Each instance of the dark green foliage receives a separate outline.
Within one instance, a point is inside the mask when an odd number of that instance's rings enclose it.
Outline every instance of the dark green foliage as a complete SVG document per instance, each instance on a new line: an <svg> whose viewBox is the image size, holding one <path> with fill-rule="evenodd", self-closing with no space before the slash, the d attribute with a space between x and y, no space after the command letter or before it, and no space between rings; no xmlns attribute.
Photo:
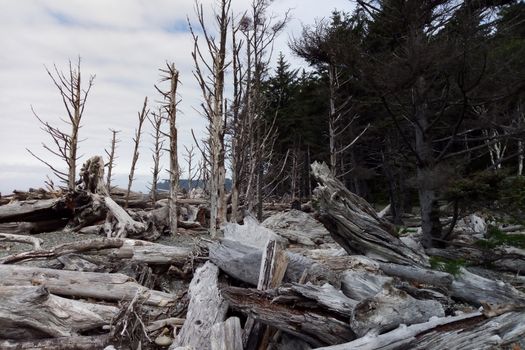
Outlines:
<svg viewBox="0 0 525 350"><path fill-rule="evenodd" d="M499 246L512 246L520 248L525 248L525 235L515 234L508 234L500 230L497 226L489 225L487 232L487 239L483 239L476 242L479 247L489 250Z"/></svg>
<svg viewBox="0 0 525 350"><path fill-rule="evenodd" d="M467 262L462 259L454 260L450 260L439 257L433 256L430 259L430 264L432 269L449 273L455 276L459 275L461 268L467 266Z"/></svg>

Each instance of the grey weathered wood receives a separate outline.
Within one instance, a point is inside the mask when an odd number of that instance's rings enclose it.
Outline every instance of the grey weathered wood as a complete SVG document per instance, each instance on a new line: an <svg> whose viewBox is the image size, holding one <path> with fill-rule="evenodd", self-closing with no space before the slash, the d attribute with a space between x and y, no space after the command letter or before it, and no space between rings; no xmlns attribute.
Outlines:
<svg viewBox="0 0 525 350"><path fill-rule="evenodd" d="M45 232L50 232L59 231L63 229L66 225L69 219L65 218L58 218L56 219L46 220L44 219L33 222L18 222L0 223L0 231L2 232L16 234L35 234Z"/></svg>
<svg viewBox="0 0 525 350"><path fill-rule="evenodd" d="M46 287L51 293L59 295L86 297L113 301L132 300L136 293L145 290L150 294L144 304L155 306L165 306L173 304L176 300L175 296L155 290L148 290L126 275L114 273L102 273L71 271L13 265L0 265L0 285L5 286L20 286L41 285Z"/></svg>
<svg viewBox="0 0 525 350"><path fill-rule="evenodd" d="M273 240L284 246L288 243L287 239L278 235L270 229L263 226L253 217L248 216L244 220L244 224L240 225L236 223L227 223L223 225L224 238L228 240L240 242L245 245L263 250L268 240Z"/></svg>
<svg viewBox="0 0 525 350"><path fill-rule="evenodd" d="M332 174L326 164L314 162L311 166L313 175L320 184L315 191L322 213L321 218L334 239L338 243L350 254L359 253L388 262L410 265L429 266L427 257L405 245L395 234L393 227L383 219L379 218L374 209L362 198L352 193L338 180Z"/></svg>
<svg viewBox="0 0 525 350"><path fill-rule="evenodd" d="M318 350L376 350L393 350L410 349L410 344L417 341L417 336L428 331L444 325L463 323L469 325L473 322L481 322L485 317L478 311L473 313L452 317L434 318L424 323L415 324L407 327L403 326L389 332L376 336L366 337L362 337L350 342L337 345L318 348Z"/></svg>
<svg viewBox="0 0 525 350"><path fill-rule="evenodd" d="M221 291L223 296L227 299L231 307L244 313L258 321L262 322L278 329L295 335L315 346L340 343L356 338L350 327L348 321L350 314L343 317L339 313L331 311L311 297L307 298L299 293L294 293L293 289L282 287L278 289L263 291L234 287L224 287Z"/></svg>
<svg viewBox="0 0 525 350"><path fill-rule="evenodd" d="M33 246L33 249L40 249L43 242L44 241L40 239L35 237L21 235L4 233L0 233L0 241L15 242L24 243L29 244Z"/></svg>
<svg viewBox="0 0 525 350"><path fill-rule="evenodd" d="M285 274L288 264L288 260L285 252L280 249L276 241L270 238L264 248L261 263L257 288L259 290L264 290L278 287L281 283ZM253 319L249 317L245 324L244 332L242 337L244 346L246 348L250 348L265 347L260 343L265 337L262 335L268 331L267 327L256 323Z"/></svg>
<svg viewBox="0 0 525 350"><path fill-rule="evenodd" d="M223 240L220 242L214 242L209 245L209 259L223 271L229 275L235 278L255 286L258 284L262 254L262 250L247 246L235 241ZM287 251L288 265L284 278L284 282L297 282L306 270L310 281L328 282L337 287L340 285L340 281L339 276L328 268L310 258Z"/></svg>
<svg viewBox="0 0 525 350"><path fill-rule="evenodd" d="M33 222L33 221L48 220L56 218L68 217L71 214L66 205L64 198L54 198L52 199L33 200L19 201L15 201L5 205L0 206L0 223L16 222L20 221Z"/></svg>
<svg viewBox="0 0 525 350"><path fill-rule="evenodd" d="M350 322L353 331L360 337L370 332L374 334L379 334L397 327L402 324L413 324L426 322L432 317L444 317L444 310L440 303L432 300L417 300L406 293L387 285L381 292L370 298L365 299L358 303L353 310Z"/></svg>
<svg viewBox="0 0 525 350"><path fill-rule="evenodd" d="M98 350L105 349L103 348L111 343L108 335L99 335L97 336L83 336L61 337L48 339L26 340L0 340L0 349L7 350L51 350L49 349L58 350ZM120 345L119 350L130 349L126 345Z"/></svg>
<svg viewBox="0 0 525 350"><path fill-rule="evenodd" d="M293 209L292 210L277 213L264 220L261 225L272 230L277 234L287 239L291 242L309 246L314 246L323 243L327 241L331 242L333 241L329 233L324 226L310 215L304 212Z"/></svg>
<svg viewBox="0 0 525 350"><path fill-rule="evenodd" d="M219 292L218 285L218 280L219 268L210 262L206 262L203 266L197 269L190 284L188 292L190 299L186 320L180 332L169 349L174 349L180 346L189 346L198 349L206 350L211 348L210 342L211 330L216 323L222 322L225 318L228 307L228 305Z"/></svg>
<svg viewBox="0 0 525 350"><path fill-rule="evenodd" d="M497 281L485 278L471 272L462 267L459 274L455 278L451 286L450 291L452 297L460 299L479 306L483 303L521 305L525 305L525 294L519 291L509 284L502 281Z"/></svg>
<svg viewBox="0 0 525 350"><path fill-rule="evenodd" d="M451 274L444 272L427 269L414 266L403 265L379 262L380 269L387 275L401 278L407 280L446 288L450 287L454 278Z"/></svg>
<svg viewBox="0 0 525 350"><path fill-rule="evenodd" d="M34 286L19 286L5 287L1 286L0 291L0 338L17 339L46 337L64 337L76 335L80 332L100 327L104 325L109 325L112 319L119 312L117 307L94 304L63 298L50 294L46 288Z"/></svg>
<svg viewBox="0 0 525 350"><path fill-rule="evenodd" d="M55 258L69 254L76 253L84 253L88 252L103 255L107 255L113 258L126 259L142 263L153 264L183 264L191 255L192 249L188 247L182 247L170 246L139 240L112 238L95 239L64 243L49 249L43 250L24 252L0 258L0 263L6 264L38 258Z"/></svg>
<svg viewBox="0 0 525 350"><path fill-rule="evenodd" d="M342 275L341 290L349 298L360 301L366 298L373 297L383 289L385 285L393 283L393 279L390 277L372 273L371 272L356 270L347 270Z"/></svg>
<svg viewBox="0 0 525 350"><path fill-rule="evenodd" d="M211 350L243 350L242 339L242 329L240 323L239 317L229 317L226 321L215 324L212 328L210 341L211 343Z"/></svg>

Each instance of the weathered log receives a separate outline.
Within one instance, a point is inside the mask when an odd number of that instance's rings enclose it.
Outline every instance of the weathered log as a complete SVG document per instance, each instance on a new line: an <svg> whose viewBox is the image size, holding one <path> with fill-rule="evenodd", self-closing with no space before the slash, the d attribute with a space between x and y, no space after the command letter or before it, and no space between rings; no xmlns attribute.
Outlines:
<svg viewBox="0 0 525 350"><path fill-rule="evenodd" d="M317 350L345 350L349 349L360 350L394 350L415 349L419 350L432 349L465 350L484 350L505 348L514 344L519 349L518 342L522 340L525 334L525 314L521 312L511 312L489 319L479 312L452 317L434 318L425 323L415 324L407 327L402 326L390 332L374 337L363 337L349 343L321 348Z"/></svg>
<svg viewBox="0 0 525 350"><path fill-rule="evenodd" d="M384 276L378 274L374 274L366 271L361 271L347 270L342 275L341 290L349 298L360 301L374 296L382 290L387 284L391 284L394 280L390 277Z"/></svg>
<svg viewBox="0 0 525 350"><path fill-rule="evenodd" d="M327 165L314 162L311 166L313 175L320 184L316 190L316 195L321 208L321 220L330 232L335 241L341 245L349 254L359 253L388 262L410 265L429 266L427 257L405 245L395 234L393 227L387 222L379 217L367 201L347 190L344 185L332 175Z"/></svg>
<svg viewBox="0 0 525 350"><path fill-rule="evenodd" d="M272 230L279 235L287 239L291 242L309 246L313 246L324 243L328 241L332 242L330 234L323 225L308 214L298 210L292 210L285 212L281 212L273 215L262 222L262 226Z"/></svg>
<svg viewBox="0 0 525 350"><path fill-rule="evenodd" d="M64 198L54 198L52 199L20 201L15 201L5 205L0 206L0 223L17 222L30 222L54 219L60 219L70 217L72 213L67 206Z"/></svg>
<svg viewBox="0 0 525 350"><path fill-rule="evenodd" d="M228 307L227 303L219 293L218 284L218 279L219 269L210 262L206 262L203 266L197 269L191 282L188 291L190 298L186 320L180 332L169 349L174 349L180 346L188 346L197 349L207 350L211 348L210 339L213 325L220 322L224 321Z"/></svg>
<svg viewBox="0 0 525 350"><path fill-rule="evenodd" d="M0 337L10 339L53 337L66 337L76 335L80 332L100 327L109 324L118 311L117 307L94 304L63 298L50 294L46 288L34 286L15 286L11 287L0 287L0 333Z"/></svg>
<svg viewBox="0 0 525 350"><path fill-rule="evenodd" d="M0 233L0 241L15 242L30 244L33 246L33 249L37 250L41 248L41 245L44 241L40 239L35 237L21 235L2 233Z"/></svg>
<svg viewBox="0 0 525 350"><path fill-rule="evenodd" d="M68 218L64 219L60 219L44 220L33 222L16 222L4 223L0 224L0 231L2 232L16 234L36 234L44 232L48 232L59 231L63 229L68 222Z"/></svg>
<svg viewBox="0 0 525 350"><path fill-rule="evenodd" d="M182 247L170 246L139 240L112 238L97 239L78 241L65 243L46 250L30 251L11 255L0 259L0 264L8 264L31 259L40 258L56 258L68 254L98 251L98 254L102 254L110 256L111 258L126 259L142 263L153 264L176 264L181 265L185 263L191 255L193 249L186 247ZM107 249L117 248L112 251Z"/></svg>
<svg viewBox="0 0 525 350"><path fill-rule="evenodd" d="M425 251L431 256L436 256L447 259L454 260L466 260L472 265L485 265L490 264L496 269L507 271L517 272L518 273L525 270L525 250L520 248L503 246L490 249L482 249L475 246L462 246L445 249L432 248Z"/></svg>
<svg viewBox="0 0 525 350"><path fill-rule="evenodd" d="M0 265L0 285L5 286L20 286L41 285L46 287L51 293L59 295L84 297L114 301L129 300L133 299L137 292L146 290L150 295L144 304L155 306L164 306L172 304L176 301L175 296L154 290L150 290L142 286L126 275L120 274L70 271L12 265Z"/></svg>
<svg viewBox="0 0 525 350"><path fill-rule="evenodd" d="M481 305L482 303L499 304L525 305L525 294L512 287L510 284L485 278L471 272L464 268L460 268L460 272L455 278L450 288L451 296L455 298L463 300L476 305Z"/></svg>
<svg viewBox="0 0 525 350"><path fill-rule="evenodd" d="M244 219L244 225L240 225L235 223L226 223L223 228L224 232L224 238L233 241L241 242L245 245L261 249L263 249L269 240L273 240L284 246L288 245L288 240L285 238L278 235L270 229L262 226L259 223L255 218L249 216Z"/></svg>
<svg viewBox="0 0 525 350"><path fill-rule="evenodd" d="M163 319L154 321L149 324L146 328L148 332L153 332L165 327L171 326L175 326L182 327L185 321L185 319L181 318L166 318L168 319Z"/></svg>
<svg viewBox="0 0 525 350"><path fill-rule="evenodd" d="M365 299L358 303L353 310L350 324L354 332L360 337L366 335L367 333L378 334L397 328L400 324L409 324L422 323L427 321L432 317L444 317L444 311L440 303L432 300L419 300L415 299L406 293L387 285L381 292L370 298Z"/></svg>
<svg viewBox="0 0 525 350"><path fill-rule="evenodd" d="M448 288L452 285L453 277L451 274L444 272L421 268L416 266L411 266L379 262L380 270L387 275L401 278L410 281L442 287Z"/></svg>
<svg viewBox="0 0 525 350"><path fill-rule="evenodd" d="M259 321L297 336L315 346L330 344L337 344L356 338L348 323L349 314L342 318L339 313L331 312L311 298L307 298L289 288L281 288L264 291L234 287L223 287L220 292L227 299L231 307L242 312Z"/></svg>
<svg viewBox="0 0 525 350"><path fill-rule="evenodd" d="M223 271L235 278L255 286L257 285L259 276L262 254L262 250L247 246L235 241L223 240L220 242L214 242L209 245L209 259ZM284 279L285 282L297 282L306 270L307 272L309 281L316 282L328 282L337 287L340 285L340 277L328 268L317 262L311 259L298 254L287 251L288 265Z"/></svg>
<svg viewBox="0 0 525 350"><path fill-rule="evenodd" d="M288 260L286 254L279 247L275 240L269 240L267 243L263 252L257 287L258 290L264 290L278 287L281 283L284 277L288 264ZM268 338L263 335L270 330L267 327L259 323L256 323L253 318L248 318L245 325L244 331L242 336L244 348L256 348L263 347L261 343L263 339L267 340Z"/></svg>
<svg viewBox="0 0 525 350"><path fill-rule="evenodd" d="M84 336L62 337L47 339L22 341L6 340L0 340L0 349L7 350L51 350L49 349L58 350L98 350L103 349L111 343L108 335L99 335L97 336ZM128 348L120 345L119 349L124 350Z"/></svg>
<svg viewBox="0 0 525 350"><path fill-rule="evenodd" d="M401 326L394 330L377 336L366 337L362 337L350 342L337 345L318 348L317 350L346 350L350 349L355 350L394 350L409 349L411 344L417 342L417 336L433 329L437 329L442 326L447 325L453 325L460 328L462 325L467 326L483 321L484 317L479 311L472 313L452 317L434 318L424 323L415 324L407 327Z"/></svg>
<svg viewBox="0 0 525 350"><path fill-rule="evenodd" d="M226 321L215 324L212 328L210 341L211 343L211 350L243 350L242 339L242 331L239 318L235 317L229 317Z"/></svg>

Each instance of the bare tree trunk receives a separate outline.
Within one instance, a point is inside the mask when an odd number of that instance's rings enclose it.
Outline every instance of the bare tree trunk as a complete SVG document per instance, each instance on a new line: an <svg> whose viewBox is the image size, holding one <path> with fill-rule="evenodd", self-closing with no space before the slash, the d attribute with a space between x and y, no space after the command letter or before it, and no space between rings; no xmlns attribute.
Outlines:
<svg viewBox="0 0 525 350"><path fill-rule="evenodd" d="M164 107L167 112L169 127L170 159L170 168L169 172L170 176L170 192L168 200L170 230L172 235L177 234L177 197L179 182L179 178L180 174L178 161L177 136L176 120L177 112L177 91L179 75L179 71L175 67L174 63L168 64L166 69L159 69L163 74L162 81L170 81L170 89L166 92L156 87L157 91L163 95L165 102Z"/></svg>
<svg viewBox="0 0 525 350"><path fill-rule="evenodd" d="M46 66L46 71L59 91L68 116L68 123L71 128L70 132L66 133L44 121L33 111L34 115L43 126L43 130L50 135L55 145L55 150L44 144L43 145L44 149L57 156L65 162L67 166L67 173L57 169L50 163L37 156L28 149L28 152L51 169L56 176L67 184L68 190L72 191L75 189L76 175L76 168L79 131L86 101L93 83L95 76L91 76L89 80L87 89L82 89L81 81L80 62L80 56L76 68L73 68L71 61L69 61L69 71L67 76L54 65L54 74Z"/></svg>
<svg viewBox="0 0 525 350"><path fill-rule="evenodd" d="M134 149L130 172L128 178L128 183L126 196L125 207L129 206L128 205L129 197L131 190L132 183L134 179L134 175L135 167L139 157L139 150L138 150L140 142L140 138L142 133L142 128L144 121L149 113L149 110L147 110L147 97L145 97L143 107L141 112L139 112L138 117L139 121L137 131L136 129L135 135L133 139L134 143Z"/></svg>
<svg viewBox="0 0 525 350"><path fill-rule="evenodd" d="M109 194L111 194L111 188L112 172L113 168L115 165L115 161L116 157L115 156L116 145L119 141L120 142L117 138L117 133L121 132L120 131L112 129L109 130L112 132L111 147L109 153L106 149L105 152L109 157L108 162L108 171L106 185Z"/></svg>
<svg viewBox="0 0 525 350"><path fill-rule="evenodd" d="M219 32L219 41L208 35L202 5L197 5L197 14L200 26L203 32L208 50L213 64L203 63L208 70L208 76L200 70L200 62L204 60L198 43L198 37L190 26L194 41L194 50L192 54L196 70L195 75L200 85L204 100L203 106L205 115L209 122L209 157L211 165L210 180L210 233L213 238L217 233L217 226L226 220L226 202L224 185L225 179L225 158L224 137L225 133L224 90L226 62L226 50L227 34L230 21L229 12L231 0L220 0L220 12L215 17Z"/></svg>
<svg viewBox="0 0 525 350"><path fill-rule="evenodd" d="M153 118L149 120L154 129L154 133L152 135L154 139L154 145L152 158L153 160L152 175L151 194L152 204L154 205L157 200L157 189L158 179L160 171L160 158L161 158L164 141L161 138L161 128L163 119L162 114L162 110L160 107L158 114L152 112Z"/></svg>

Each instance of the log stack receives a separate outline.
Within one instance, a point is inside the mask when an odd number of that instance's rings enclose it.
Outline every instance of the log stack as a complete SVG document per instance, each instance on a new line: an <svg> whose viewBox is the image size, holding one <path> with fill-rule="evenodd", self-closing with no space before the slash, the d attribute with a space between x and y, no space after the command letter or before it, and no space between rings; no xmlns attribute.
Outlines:
<svg viewBox="0 0 525 350"><path fill-rule="evenodd" d="M30 251L8 255L0 258L0 349L222 349L464 349L521 348L525 335L525 294L506 280L499 280L479 269L463 267L452 273L431 269L427 252L406 245L396 235L391 225L377 214L367 202L350 192L321 164L313 164L313 174L318 181L317 198L319 213L310 215L293 211L279 213L264 224L248 219L244 225L227 224L223 238L214 241L203 236L195 248L186 245L174 246L127 238L148 227L133 211L124 209L93 185L93 177L89 177L89 209L97 202L111 214L111 237L92 239L46 247L45 242L18 234L0 235L0 239L22 241L34 247ZM319 227L318 216L327 230Z"/></svg>

